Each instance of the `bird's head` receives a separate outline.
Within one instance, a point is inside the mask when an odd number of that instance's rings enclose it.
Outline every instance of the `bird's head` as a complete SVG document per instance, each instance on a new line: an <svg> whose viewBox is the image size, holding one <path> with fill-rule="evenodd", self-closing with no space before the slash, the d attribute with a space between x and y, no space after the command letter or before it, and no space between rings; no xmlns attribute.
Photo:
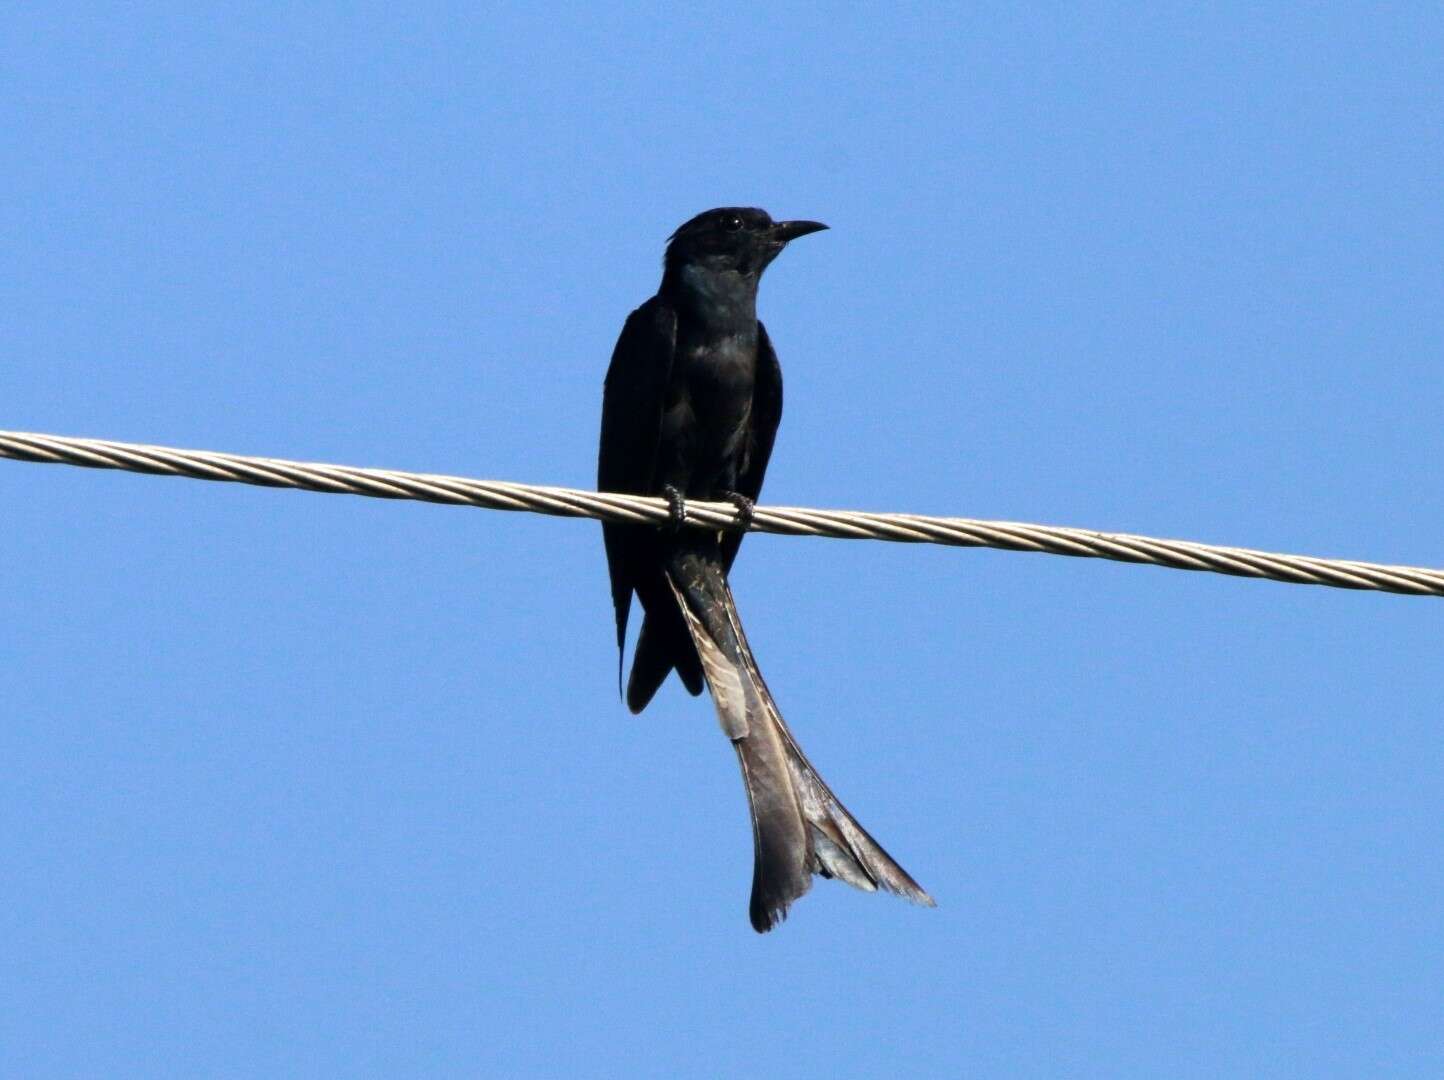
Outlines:
<svg viewBox="0 0 1444 1080"><path fill-rule="evenodd" d="M792 239L828 228L820 222L801 220L776 222L762 209L730 207L705 211L684 224L670 237L664 264L669 271L687 269L707 273L734 274L756 281L769 264Z"/></svg>

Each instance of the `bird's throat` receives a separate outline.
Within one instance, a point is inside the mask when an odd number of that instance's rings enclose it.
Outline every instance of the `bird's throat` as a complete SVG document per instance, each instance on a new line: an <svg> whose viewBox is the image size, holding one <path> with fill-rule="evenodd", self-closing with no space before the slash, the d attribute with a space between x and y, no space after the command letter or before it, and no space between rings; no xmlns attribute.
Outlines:
<svg viewBox="0 0 1444 1080"><path fill-rule="evenodd" d="M757 276L732 270L719 271L711 268L688 264L676 268L664 279L663 288L690 320L704 327L708 335L724 336L753 333L756 323Z"/></svg>

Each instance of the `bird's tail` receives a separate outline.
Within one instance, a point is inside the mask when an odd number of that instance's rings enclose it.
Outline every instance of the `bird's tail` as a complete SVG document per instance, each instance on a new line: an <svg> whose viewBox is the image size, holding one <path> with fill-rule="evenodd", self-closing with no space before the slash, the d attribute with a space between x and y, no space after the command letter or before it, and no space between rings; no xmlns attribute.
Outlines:
<svg viewBox="0 0 1444 1080"><path fill-rule="evenodd" d="M703 543L683 545L669 560L667 576L697 651L723 729L736 748L748 796L754 833L755 859L750 915L753 928L764 933L785 917L789 904L810 889L812 874L836 878L867 892L880 887L919 904L933 906L933 900L867 832L843 806L804 755L784 721L755 663L719 560Z"/></svg>

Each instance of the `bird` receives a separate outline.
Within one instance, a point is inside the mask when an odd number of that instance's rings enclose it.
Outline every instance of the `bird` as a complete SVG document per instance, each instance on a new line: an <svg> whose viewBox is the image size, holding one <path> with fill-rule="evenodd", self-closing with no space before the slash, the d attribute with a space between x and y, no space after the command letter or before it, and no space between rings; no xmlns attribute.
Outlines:
<svg viewBox="0 0 1444 1080"><path fill-rule="evenodd" d="M684 223L668 239L659 291L627 317L613 352L604 385L598 468L598 490L667 498L670 520L660 526L608 522L603 525L617 638L619 694L632 597L639 599L644 615L624 696L632 713L641 713L673 670L694 697L708 687L722 728L737 753L750 809L754 843L754 871L748 916L759 934L774 928L819 874L871 892L880 888L929 907L935 902L851 815L812 766L787 726L756 665L727 579L763 484L782 412L782 376L776 353L755 308L762 273L790 242L828 227L810 219L775 221L761 208L723 207L703 212ZM687 499L733 502L744 530L723 532L685 525Z"/></svg>

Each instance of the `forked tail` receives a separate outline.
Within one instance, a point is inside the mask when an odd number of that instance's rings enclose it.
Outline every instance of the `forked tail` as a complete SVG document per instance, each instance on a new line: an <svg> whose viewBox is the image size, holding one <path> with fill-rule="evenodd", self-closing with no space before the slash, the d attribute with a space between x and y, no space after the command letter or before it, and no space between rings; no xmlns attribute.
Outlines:
<svg viewBox="0 0 1444 1080"><path fill-rule="evenodd" d="M685 545L670 558L667 576L695 646L723 729L736 748L749 801L754 835L755 861L750 913L752 925L759 933L769 930L785 917L789 904L810 889L812 874L837 878L866 892L882 888L920 904L933 906L933 900L851 815L811 765L787 727L755 663L718 558L704 543Z"/></svg>

